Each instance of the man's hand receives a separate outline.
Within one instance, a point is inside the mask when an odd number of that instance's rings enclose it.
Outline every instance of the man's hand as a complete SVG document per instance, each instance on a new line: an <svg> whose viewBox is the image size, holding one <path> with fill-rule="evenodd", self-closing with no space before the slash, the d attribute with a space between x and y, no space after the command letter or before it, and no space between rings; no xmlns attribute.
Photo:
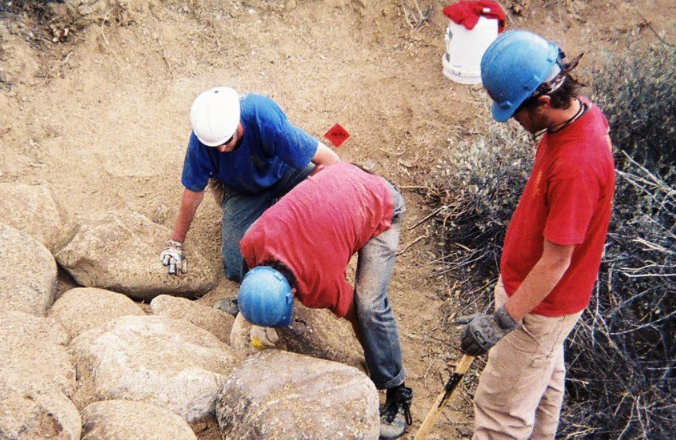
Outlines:
<svg viewBox="0 0 676 440"><path fill-rule="evenodd" d="M276 332L273 328L267 327L263 327L252 325L250 332L251 341L254 346L259 350L263 350L273 348L275 347L275 343L279 340L279 338Z"/></svg>
<svg viewBox="0 0 676 440"><path fill-rule="evenodd" d="M183 243L175 240L170 240L167 242L167 246L160 254L160 259L164 266L168 266L168 273L174 275L183 274L187 273L187 261L184 256Z"/></svg>
<svg viewBox="0 0 676 440"><path fill-rule="evenodd" d="M503 305L491 315L481 313L459 318L455 321L460 324L467 324L462 333L461 351L466 354L473 356L478 356L486 352L509 333L520 325L509 314Z"/></svg>

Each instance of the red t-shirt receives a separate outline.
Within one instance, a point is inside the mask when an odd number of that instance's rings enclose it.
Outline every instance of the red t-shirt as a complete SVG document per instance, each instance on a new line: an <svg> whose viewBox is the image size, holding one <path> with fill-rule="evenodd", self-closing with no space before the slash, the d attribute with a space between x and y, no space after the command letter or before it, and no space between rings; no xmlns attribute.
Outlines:
<svg viewBox="0 0 676 440"><path fill-rule="evenodd" d="M575 245L570 266L553 290L531 313L549 316L560 316L579 312L589 304L592 290L598 274L612 208L615 180L615 173L607 122L601 111L587 100L583 100L590 108L584 115L560 132L544 135L538 147L532 172L508 228L501 260L501 274L507 294L511 296L515 292L542 255L545 238L558 245Z"/></svg>
<svg viewBox="0 0 676 440"><path fill-rule="evenodd" d="M390 228L393 215L393 200L384 179L376 175L370 174L349 163L341 162L324 168L298 185L262 215L247 231L240 243L241 252L250 269L268 260L276 260L285 264L295 275L297 282L297 298L307 307L331 309L338 317L344 317L353 299L353 288L346 280L346 270L351 256L364 246L369 239Z"/></svg>

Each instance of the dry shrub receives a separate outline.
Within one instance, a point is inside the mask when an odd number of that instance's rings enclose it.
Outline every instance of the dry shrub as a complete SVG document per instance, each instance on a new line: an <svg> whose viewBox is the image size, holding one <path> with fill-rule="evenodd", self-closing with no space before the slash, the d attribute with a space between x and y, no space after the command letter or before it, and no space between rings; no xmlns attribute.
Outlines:
<svg viewBox="0 0 676 440"><path fill-rule="evenodd" d="M565 438L626 439L661 439L676 438L676 385L673 368L676 363L676 284L673 280L676 276L676 188L626 156L618 173L614 217L609 230L606 251L591 303L566 345L569 370L567 389L569 394L568 403L564 410L560 432Z"/></svg>
<svg viewBox="0 0 676 440"><path fill-rule="evenodd" d="M676 364L676 200L676 176L672 170L676 152L676 50L663 45L646 51L637 50L624 57L608 57L604 68L595 72L592 97L603 109L609 120L614 146L623 152L616 157L617 184L614 208L601 270L591 303L568 342L569 376L567 386L569 401L564 410L560 432L564 438L624 439L659 439L676 438L676 380L673 369Z"/></svg>
<svg viewBox="0 0 676 440"><path fill-rule="evenodd" d="M512 123L504 124L492 123L486 134L453 146L444 152L436 168L437 172L428 178L422 193L430 204L437 210L436 219L441 247L441 267L435 275L448 274L455 280L452 290L462 292L453 299L461 302L460 307L462 313L482 311L490 304L492 298L489 294L498 274L500 256L507 226L526 182L532 165L535 145L528 134Z"/></svg>
<svg viewBox="0 0 676 440"><path fill-rule="evenodd" d="M589 307L567 342L567 400L562 416L558 439L676 439L676 381L674 369L676 365L676 231L676 176L671 169L676 158L676 77L676 54L673 49L663 47L619 58L609 57L604 68L594 73L592 99L602 107L611 124L611 136L616 149L617 185L614 211L598 281ZM532 164L532 141L512 125L491 125L486 135L452 147L423 192L436 211L441 238L442 266L439 272L451 274L462 294L453 296L458 314L484 310L492 303L492 286L498 274L501 249L507 225L516 206Z"/></svg>
<svg viewBox="0 0 676 440"><path fill-rule="evenodd" d="M0 2L0 19L4 19L7 15L24 16L27 18L31 18L43 24L44 24L54 19L54 13L53 9L59 5L63 4L64 0L13 0L9 1L5 0L5 1Z"/></svg>
<svg viewBox="0 0 676 440"><path fill-rule="evenodd" d="M608 117L613 141L615 146L625 151L636 161L662 173L668 172L676 161L676 48L661 44L643 49L637 47L630 51L630 55L607 54L601 68L593 72L592 97Z"/></svg>

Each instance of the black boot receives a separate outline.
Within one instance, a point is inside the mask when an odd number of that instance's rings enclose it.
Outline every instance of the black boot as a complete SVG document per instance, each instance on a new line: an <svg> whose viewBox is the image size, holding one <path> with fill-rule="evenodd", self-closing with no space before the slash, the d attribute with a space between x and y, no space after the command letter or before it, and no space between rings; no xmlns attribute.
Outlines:
<svg viewBox="0 0 676 440"><path fill-rule="evenodd" d="M412 388L407 388L402 384L398 386L387 390L386 400L384 405L380 411L380 439L394 439L400 437L405 431L407 425L412 425L412 418L410 412L410 406L413 395Z"/></svg>

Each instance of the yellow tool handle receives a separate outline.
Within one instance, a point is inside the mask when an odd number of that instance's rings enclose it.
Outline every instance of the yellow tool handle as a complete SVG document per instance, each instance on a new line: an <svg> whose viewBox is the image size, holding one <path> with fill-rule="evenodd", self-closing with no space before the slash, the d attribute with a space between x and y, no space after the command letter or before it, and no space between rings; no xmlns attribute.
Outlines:
<svg viewBox="0 0 676 440"><path fill-rule="evenodd" d="M474 356L464 354L445 386L443 391L438 396L433 406L428 413L416 434L413 440L424 440L429 434L429 432L441 413L444 407L450 398L454 390L474 360Z"/></svg>

